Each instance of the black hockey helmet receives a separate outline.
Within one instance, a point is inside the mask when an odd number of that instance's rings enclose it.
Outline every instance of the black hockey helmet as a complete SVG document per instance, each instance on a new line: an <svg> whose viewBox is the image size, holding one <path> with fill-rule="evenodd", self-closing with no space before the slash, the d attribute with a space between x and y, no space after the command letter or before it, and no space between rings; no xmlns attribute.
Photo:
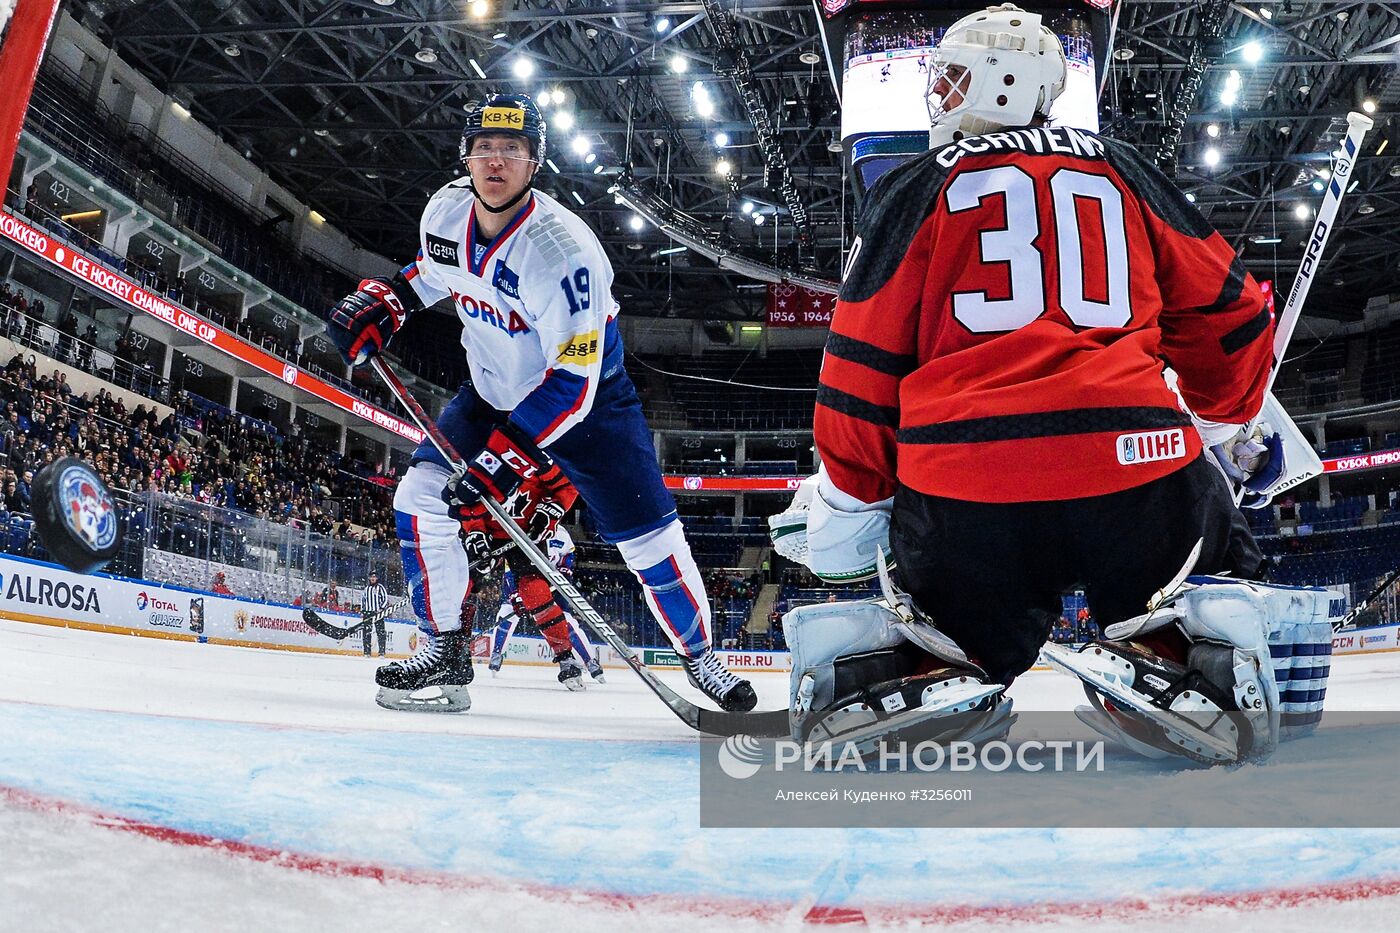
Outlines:
<svg viewBox="0 0 1400 933"><path fill-rule="evenodd" d="M542 164L546 157L546 126L543 116L530 96L522 94L491 94L470 111L460 142L459 156L465 165L474 137L489 133L504 133L522 136L530 141L536 162Z"/></svg>

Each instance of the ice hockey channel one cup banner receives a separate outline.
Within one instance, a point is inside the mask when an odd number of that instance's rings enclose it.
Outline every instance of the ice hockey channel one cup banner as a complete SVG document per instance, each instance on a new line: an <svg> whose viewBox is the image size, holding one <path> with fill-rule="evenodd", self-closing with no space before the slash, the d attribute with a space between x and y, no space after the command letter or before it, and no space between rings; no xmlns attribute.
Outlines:
<svg viewBox="0 0 1400 933"><path fill-rule="evenodd" d="M1177 756L1150 760L1099 734L1072 712L1020 712L1004 739L980 743L894 743L863 759L853 745L806 746L787 740L742 735L699 740L700 820L702 827L1253 827L1400 827L1400 711L1326 712L1312 734L1282 741L1267 760L1208 767Z"/></svg>

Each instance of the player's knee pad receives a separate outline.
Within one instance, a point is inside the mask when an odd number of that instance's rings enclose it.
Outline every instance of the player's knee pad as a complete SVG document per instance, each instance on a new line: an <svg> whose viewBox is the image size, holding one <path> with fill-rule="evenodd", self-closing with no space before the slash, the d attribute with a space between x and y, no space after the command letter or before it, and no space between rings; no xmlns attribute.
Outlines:
<svg viewBox="0 0 1400 933"><path fill-rule="evenodd" d="M1049 649L1051 662L1084 680L1087 694L1104 715L1085 720L1151 758L1173 753L1211 764L1268 757L1281 739L1296 738L1312 730L1320 717L1330 666L1330 593L1322 588L1280 586L1215 577L1190 577L1184 586L1150 613L1105 628L1106 640L1088 646L1074 657L1057 647Z"/></svg>
<svg viewBox="0 0 1400 933"><path fill-rule="evenodd" d="M1010 700L1004 697L1005 684L991 683L957 646L928 625L917 625L917 632L882 600L865 600L802 606L784 615L784 633L794 660L790 683L790 725L793 741L809 743L852 742L863 757L903 742L985 741L1005 734L1012 721Z"/></svg>
<svg viewBox="0 0 1400 933"><path fill-rule="evenodd" d="M449 517L440 494L449 474L443 467L430 463L418 463L408 470L396 490L394 500L396 528L406 580L409 584L412 604L418 618L437 631L454 630L461 625L462 604L469 587L469 564L459 539L460 524Z"/></svg>
<svg viewBox="0 0 1400 933"><path fill-rule="evenodd" d="M693 658L710 647L710 608L700 573L691 553L679 521L673 521L656 531L616 544L624 560L642 584L649 607L678 651Z"/></svg>

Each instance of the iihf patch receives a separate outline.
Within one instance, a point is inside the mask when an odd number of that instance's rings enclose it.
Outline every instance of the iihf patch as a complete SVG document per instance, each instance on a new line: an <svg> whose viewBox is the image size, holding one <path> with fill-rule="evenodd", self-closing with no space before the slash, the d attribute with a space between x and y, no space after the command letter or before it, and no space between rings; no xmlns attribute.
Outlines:
<svg viewBox="0 0 1400 933"><path fill-rule="evenodd" d="M494 288L503 294L516 299L520 299L519 290L519 276L507 267L503 260L497 260L493 283Z"/></svg>
<svg viewBox="0 0 1400 933"><path fill-rule="evenodd" d="M1118 462L1122 465L1133 465L1187 457L1187 447L1183 430L1178 428L1150 431L1119 435L1115 442Z"/></svg>
<svg viewBox="0 0 1400 933"><path fill-rule="evenodd" d="M437 263L460 266L460 262L458 245L455 241L429 234L425 235L427 255Z"/></svg>

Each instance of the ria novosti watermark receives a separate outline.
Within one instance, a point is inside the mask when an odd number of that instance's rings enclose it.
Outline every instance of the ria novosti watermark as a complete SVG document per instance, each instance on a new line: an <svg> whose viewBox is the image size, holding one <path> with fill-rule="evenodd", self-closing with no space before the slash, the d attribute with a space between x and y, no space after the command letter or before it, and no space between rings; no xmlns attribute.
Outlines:
<svg viewBox="0 0 1400 933"><path fill-rule="evenodd" d="M1392 712L1328 713L1314 736L1282 744L1269 760L1208 769L1183 758L1148 759L1088 728L1091 712L1066 712L1021 712L1006 737L986 742L803 743L741 735L699 742L700 824L707 827L1273 827L1400 827L1400 772L1393 749L1400 747L1400 714Z"/></svg>

